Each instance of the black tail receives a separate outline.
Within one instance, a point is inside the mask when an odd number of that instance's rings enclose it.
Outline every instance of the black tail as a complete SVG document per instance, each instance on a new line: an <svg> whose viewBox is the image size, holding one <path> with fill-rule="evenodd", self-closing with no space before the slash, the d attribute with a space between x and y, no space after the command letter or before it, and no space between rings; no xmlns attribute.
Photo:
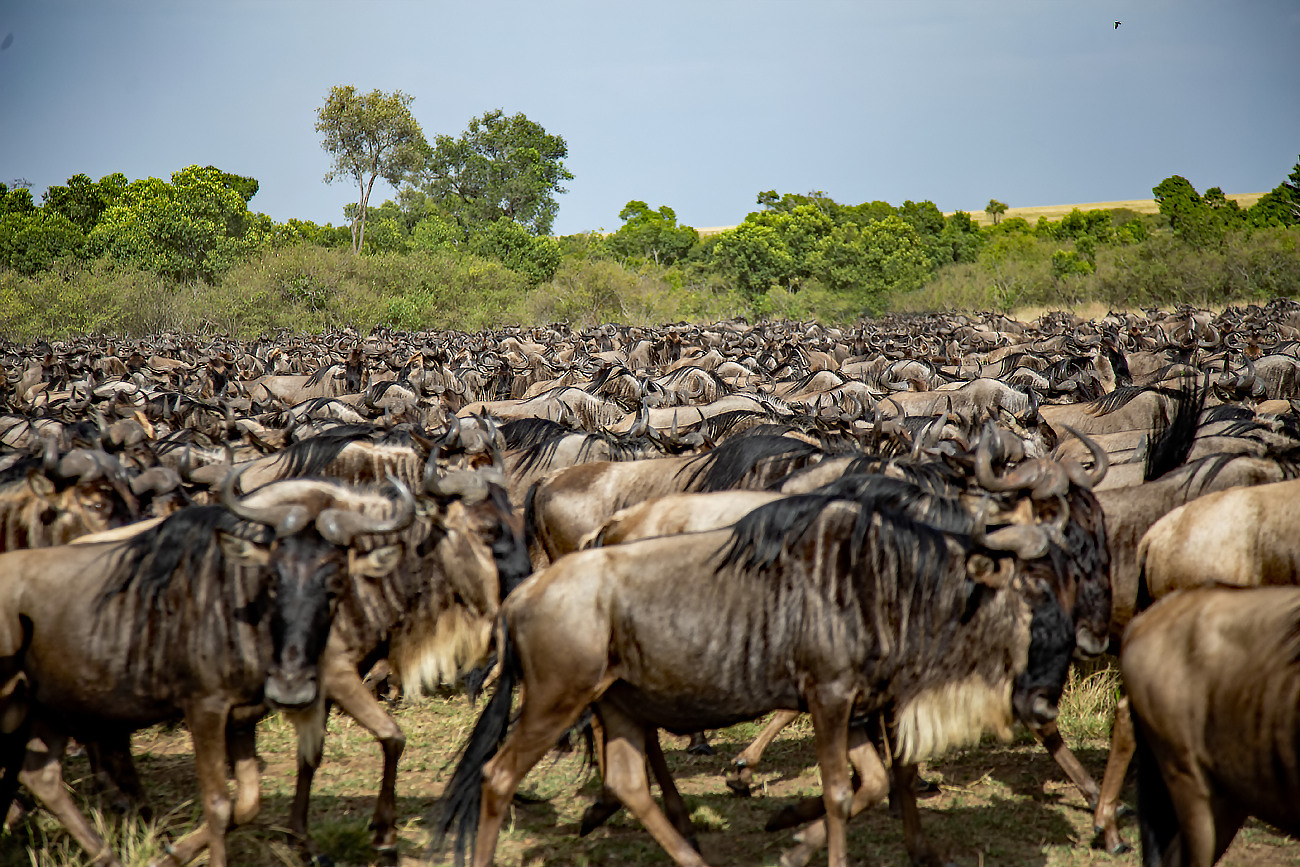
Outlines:
<svg viewBox="0 0 1300 867"><path fill-rule="evenodd" d="M455 862L458 867L464 867L467 853L472 860L479 824L482 789L482 768L498 751L509 730L513 695L520 676L519 660L511 644L508 629L503 621L498 621L498 651L501 667L494 694L484 708L462 752L461 758L434 811L434 839L431 850L441 850L449 832L455 835Z"/></svg>
<svg viewBox="0 0 1300 867"><path fill-rule="evenodd" d="M1146 572L1146 566L1144 561L1139 567L1138 584L1138 588L1135 611L1141 612L1151 607L1155 600L1150 590Z"/></svg>
<svg viewBox="0 0 1300 867"><path fill-rule="evenodd" d="M1143 867L1160 867L1165 863L1165 855L1179 838L1179 825L1171 797L1154 755L1134 714L1133 722L1137 768L1137 796L1139 819L1139 832Z"/></svg>

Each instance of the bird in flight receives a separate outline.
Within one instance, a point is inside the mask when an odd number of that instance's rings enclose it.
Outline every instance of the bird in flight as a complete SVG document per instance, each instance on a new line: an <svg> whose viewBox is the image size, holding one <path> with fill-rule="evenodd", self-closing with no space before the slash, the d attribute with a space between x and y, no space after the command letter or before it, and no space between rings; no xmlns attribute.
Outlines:
<svg viewBox="0 0 1300 867"><path fill-rule="evenodd" d="M1118 21L1114 21L1114 29L1118 29L1118 28L1122 22Z"/></svg>

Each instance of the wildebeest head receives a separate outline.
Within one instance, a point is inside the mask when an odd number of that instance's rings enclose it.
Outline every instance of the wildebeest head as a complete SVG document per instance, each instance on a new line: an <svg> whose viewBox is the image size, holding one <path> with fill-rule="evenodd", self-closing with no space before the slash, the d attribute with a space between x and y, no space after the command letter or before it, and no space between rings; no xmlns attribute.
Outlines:
<svg viewBox="0 0 1300 867"><path fill-rule="evenodd" d="M300 481L277 482L239 500L232 495L238 472L229 473L221 487L221 503L240 518L274 528L274 539L263 547L240 537L222 534L221 541L225 555L243 563L265 566L273 571L270 625L273 653L264 695L273 705L297 709L316 702L319 689L317 663L324 648L337 601L349 578L379 577L396 567L401 557L400 545L383 546L358 557L350 548L356 536L402 531L414 519L415 503L409 491L396 479L391 480L399 495L399 503L387 519L362 513L346 488L328 483Z"/></svg>
<svg viewBox="0 0 1300 867"><path fill-rule="evenodd" d="M27 472L27 485L36 507L24 521L29 525L23 528L28 547L41 547L68 542L80 535L112 529L135 520L139 515L138 503L123 468L116 458L98 449L75 449L60 457L52 439L47 445L39 466L32 465ZM22 503L15 502L11 508L22 511Z"/></svg>
<svg viewBox="0 0 1300 867"><path fill-rule="evenodd" d="M1104 450L1088 437L1069 427L1070 432L1081 439L1093 455L1094 465L1089 471L1071 459L1059 462L1043 459L1026 460L1000 477L992 469L992 452L999 441L990 425L986 428L975 457L975 476L981 487L992 492L1021 494L1016 503L1020 523L1044 523L1054 528L1049 546L1035 559L1039 568L1049 570L1064 596L1062 601L1074 622L1077 654L1089 658L1104 652L1108 645L1111 602L1109 579L1109 558L1101 509L1091 490L1104 476L1110 463Z"/></svg>

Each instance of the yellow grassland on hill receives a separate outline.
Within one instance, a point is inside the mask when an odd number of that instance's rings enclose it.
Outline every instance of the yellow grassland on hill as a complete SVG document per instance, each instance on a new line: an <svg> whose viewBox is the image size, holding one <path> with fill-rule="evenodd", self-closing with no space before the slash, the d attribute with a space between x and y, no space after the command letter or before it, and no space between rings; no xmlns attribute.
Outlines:
<svg viewBox="0 0 1300 867"><path fill-rule="evenodd" d="M1067 215L1075 208L1085 212L1091 210L1106 210L1124 208L1139 213L1158 213L1158 207L1154 199L1131 200L1044 206L1010 207L1002 214L1001 219L1020 217L1031 223L1036 222L1041 216L1051 220L1058 220ZM1243 209L1252 207L1265 193L1228 194L1226 198L1233 200ZM967 212L980 226L993 225L993 216L982 210Z"/></svg>
<svg viewBox="0 0 1300 867"><path fill-rule="evenodd" d="M1059 220L1076 208L1082 211L1125 208L1138 213L1158 213L1158 208L1153 198L1133 200L1020 207L1009 207L1000 219L1019 217L1033 224L1042 216L1050 220ZM1228 194L1226 198L1233 200L1243 209L1252 207L1265 193ZM967 211L972 219L981 226L993 225L993 216L984 211ZM697 232L702 236L713 235L735 226L718 226L714 227L697 228ZM954 212L945 212L945 216L949 216Z"/></svg>

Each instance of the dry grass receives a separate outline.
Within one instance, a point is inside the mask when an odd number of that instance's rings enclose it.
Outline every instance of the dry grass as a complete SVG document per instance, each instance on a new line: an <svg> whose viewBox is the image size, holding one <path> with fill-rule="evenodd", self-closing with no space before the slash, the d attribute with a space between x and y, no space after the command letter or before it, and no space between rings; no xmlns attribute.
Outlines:
<svg viewBox="0 0 1300 867"><path fill-rule="evenodd" d="M925 775L942 783L942 793L922 802L926 832L957 863L1043 867L1137 867L1137 854L1114 858L1091 849L1091 818L1081 798L1027 733L1009 745L990 743L953 753L923 768ZM713 735L717 757L687 756L684 738L664 737L666 755L694 816L704 856L716 867L748 867L771 864L792 844L790 832L768 833L762 830L770 811L820 791L812 759L811 728L805 718L783 732L757 771L754 798L731 797L722 780L727 761L758 732L758 724L742 724ZM500 839L498 865L668 865L670 860L639 824L623 813L585 839L575 836L579 818L598 786L577 755L549 756L527 776L521 790L533 800L517 805ZM462 698L433 698L401 703L392 712L409 737L398 785L401 867L423 864L429 840L426 821L476 713ZM379 752L371 737L351 720L332 717L324 764L316 778L312 817L313 838L340 867L368 863L368 824L380 768ZM263 811L258 824L230 834L231 863L243 867L283 867L297 862L296 850L282 828L293 792L294 750L290 726L271 718L259 730L259 747L264 762ZM165 833L179 835L196 820L194 775L184 730L155 728L137 735L135 746L142 774L158 811L170 814L162 826ZM1062 730L1086 766L1097 776L1103 769L1113 676L1104 669L1073 680L1063 704ZM0 867L68 867L84 863L76 846L43 814L11 837L0 837ZM129 867L142 866L157 849L159 830L112 816L89 790L84 759L69 760L67 779L97 821L114 830ZM852 823L849 844L857 865L901 865L907 862L898 821L879 806ZM1300 845L1254 824L1241 834L1222 864L1232 867L1264 867L1300 863ZM1137 838L1132 819L1121 830L1131 843Z"/></svg>
<svg viewBox="0 0 1300 867"><path fill-rule="evenodd" d="M1106 210L1123 208L1139 213L1159 213L1154 199L1140 199L1118 201L1018 207L1010 207L999 219L1019 217L1034 224L1041 215L1051 220L1059 220L1075 209L1086 211L1095 209ZM1235 200L1242 209L1252 207L1265 193L1227 194L1226 199ZM982 226L990 226L994 224L993 216L982 210L967 212L976 223ZM736 226L714 226L695 229L701 237L717 234ZM955 212L945 212L944 216L950 216Z"/></svg>
<svg viewBox="0 0 1300 867"><path fill-rule="evenodd" d="M1153 198L1120 201L1017 207L1009 207L1000 219L1020 217L1033 224L1041 217L1056 221L1067 215L1076 208L1081 211L1098 210L1126 209L1139 213L1158 213L1158 208ZM1265 193L1227 194L1226 199L1234 200L1243 209L1248 208L1256 203ZM982 226L991 226L994 222L993 217L984 210L968 212L972 219ZM949 212L944 215L949 216L953 212Z"/></svg>

